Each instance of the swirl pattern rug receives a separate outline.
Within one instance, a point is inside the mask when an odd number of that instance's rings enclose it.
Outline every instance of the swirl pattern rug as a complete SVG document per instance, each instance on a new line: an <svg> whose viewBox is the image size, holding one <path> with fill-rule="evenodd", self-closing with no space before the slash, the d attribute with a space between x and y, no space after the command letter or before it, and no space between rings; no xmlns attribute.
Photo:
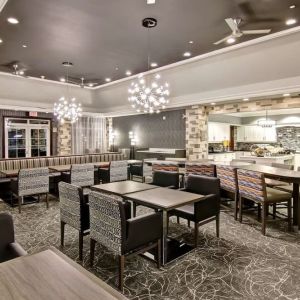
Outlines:
<svg viewBox="0 0 300 300"><path fill-rule="evenodd" d="M295 228L293 233L287 232L287 227L284 221L267 225L267 236L261 236L260 225L255 219L255 215L246 214L242 224L234 220L230 210L221 212L221 221L220 238L215 237L215 222L200 227L199 241L199 247L191 252L159 270L154 263L140 256L133 256L125 261L125 282L124 293L129 299L142 300L149 299L153 300L196 299L300 299L300 237ZM47 211L45 203L40 203L24 206L22 210L22 214L18 214L17 208L13 209L2 203L0 207L0 211L8 211L14 216L16 239L29 253L35 253L46 249L50 246L55 246L69 257L78 262L78 232L66 225L65 240L65 247L60 249L60 228L59 205L56 200L52 200ZM118 260L109 251L97 244L96 249L95 264L93 268L89 268L89 236L85 236L84 241L84 259L81 265L112 286L116 287L118 271ZM178 225L174 218L170 224L170 235L189 243L193 243L193 229L188 227L183 220ZM140 208L138 215L149 211L145 208Z"/></svg>

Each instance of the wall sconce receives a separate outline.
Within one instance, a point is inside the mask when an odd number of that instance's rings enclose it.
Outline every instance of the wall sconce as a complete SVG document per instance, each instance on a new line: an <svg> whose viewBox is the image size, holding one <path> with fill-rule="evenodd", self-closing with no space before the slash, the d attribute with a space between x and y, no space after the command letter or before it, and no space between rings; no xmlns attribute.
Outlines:
<svg viewBox="0 0 300 300"><path fill-rule="evenodd" d="M134 159L135 153L135 149L134 149L137 143L137 138L136 134L132 131L129 131L129 136L131 148L130 151L130 158L133 159Z"/></svg>
<svg viewBox="0 0 300 300"><path fill-rule="evenodd" d="M109 145L112 152L114 152L115 151L114 142L117 134L116 133L113 129L110 129L109 132Z"/></svg>

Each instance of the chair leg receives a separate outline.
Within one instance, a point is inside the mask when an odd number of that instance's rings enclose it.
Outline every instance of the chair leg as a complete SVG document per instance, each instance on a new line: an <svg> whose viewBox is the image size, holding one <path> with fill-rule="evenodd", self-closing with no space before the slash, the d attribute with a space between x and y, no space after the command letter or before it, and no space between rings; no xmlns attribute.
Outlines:
<svg viewBox="0 0 300 300"><path fill-rule="evenodd" d="M135 202L133 202L133 217L136 217L136 210L137 206Z"/></svg>
<svg viewBox="0 0 300 300"><path fill-rule="evenodd" d="M219 239L220 227L220 216L219 212L216 216L216 235Z"/></svg>
<svg viewBox="0 0 300 300"><path fill-rule="evenodd" d="M288 213L287 211L288 217L288 231L292 231L292 209L291 200L289 200L288 203Z"/></svg>
<svg viewBox="0 0 300 300"><path fill-rule="evenodd" d="M47 192L46 195L46 208L49 209L49 197Z"/></svg>
<svg viewBox="0 0 300 300"><path fill-rule="evenodd" d="M241 195L239 195L239 221L241 224L242 220L242 213L243 203L243 199Z"/></svg>
<svg viewBox="0 0 300 300"><path fill-rule="evenodd" d="M18 196L18 205L19 213L21 213L22 199L23 197Z"/></svg>
<svg viewBox="0 0 300 300"><path fill-rule="evenodd" d="M177 223L180 224L180 219L177 215Z"/></svg>
<svg viewBox="0 0 300 300"><path fill-rule="evenodd" d="M94 258L95 249L96 241L92 239L90 239L90 264L91 268L93 266Z"/></svg>
<svg viewBox="0 0 300 300"><path fill-rule="evenodd" d="M191 227L190 224L190 220L188 220L188 227L190 228Z"/></svg>
<svg viewBox="0 0 300 300"><path fill-rule="evenodd" d="M258 204L258 211L257 220L260 221L261 219L261 204ZM266 214L267 212L267 205L266 207Z"/></svg>
<svg viewBox="0 0 300 300"><path fill-rule="evenodd" d="M65 223L61 221L61 245L63 248L64 244L64 239L65 225L67 223Z"/></svg>
<svg viewBox="0 0 300 300"><path fill-rule="evenodd" d="M79 231L79 260L82 261L83 257L83 232Z"/></svg>
<svg viewBox="0 0 300 300"><path fill-rule="evenodd" d="M238 202L239 202L238 195L237 193L234 193L234 201L235 205L234 210L234 217L236 221L238 216L238 211L239 207Z"/></svg>
<svg viewBox="0 0 300 300"><path fill-rule="evenodd" d="M124 269L125 261L125 257L124 255L120 255L119 258L119 288L122 292L123 289L124 281Z"/></svg>
<svg viewBox="0 0 300 300"><path fill-rule="evenodd" d="M266 221L267 213L268 205L264 203L262 206L262 226L261 230L263 235L266 235Z"/></svg>
<svg viewBox="0 0 300 300"><path fill-rule="evenodd" d="M197 248L198 244L198 231L199 225L198 227L198 222L194 222L194 227L195 225L194 230L194 238L195 248Z"/></svg>
<svg viewBox="0 0 300 300"><path fill-rule="evenodd" d="M276 203L274 203L272 209L273 207L273 219L277 218L276 217L276 210L277 206Z"/></svg>
<svg viewBox="0 0 300 300"><path fill-rule="evenodd" d="M160 269L161 267L161 239L159 239L157 243L157 268Z"/></svg>

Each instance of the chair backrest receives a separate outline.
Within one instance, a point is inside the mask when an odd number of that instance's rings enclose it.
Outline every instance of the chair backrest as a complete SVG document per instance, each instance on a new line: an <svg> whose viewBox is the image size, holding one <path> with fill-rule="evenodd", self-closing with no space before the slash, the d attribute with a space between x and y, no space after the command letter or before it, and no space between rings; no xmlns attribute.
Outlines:
<svg viewBox="0 0 300 300"><path fill-rule="evenodd" d="M121 254L122 252L123 242L126 232L125 224L126 224L124 208L121 197L105 193L96 192L92 191L89 195L90 215L90 238L98 242L103 245L116 254Z"/></svg>
<svg viewBox="0 0 300 300"><path fill-rule="evenodd" d="M238 191L237 174L237 170L235 167L222 165L217 165L216 168L216 172L217 176L220 180L220 185L222 189L235 193L239 192Z"/></svg>
<svg viewBox="0 0 300 300"><path fill-rule="evenodd" d="M238 184L239 192L242 197L256 201L264 201L266 198L266 188L265 181L263 173L247 170L239 169L237 170Z"/></svg>
<svg viewBox="0 0 300 300"><path fill-rule="evenodd" d="M157 162L153 163L152 167L152 171L154 172L157 171L161 171L178 172L179 170L179 168L178 163L174 162L169 162L165 161L167 162Z"/></svg>
<svg viewBox="0 0 300 300"><path fill-rule="evenodd" d="M214 177L215 175L215 165L208 163L201 163L187 162L186 165L186 176L193 175L201 175L205 176Z"/></svg>
<svg viewBox="0 0 300 300"><path fill-rule="evenodd" d="M127 180L128 176L128 162L126 161L111 161L110 164L110 182L113 182Z"/></svg>
<svg viewBox="0 0 300 300"><path fill-rule="evenodd" d="M255 160L247 159L232 159L232 162L237 163L241 163L245 162L251 164L256 164L256 161Z"/></svg>
<svg viewBox="0 0 300 300"><path fill-rule="evenodd" d="M166 187L173 186L173 187L178 189L179 187L179 174L178 172L160 171L154 171L153 174L152 184L155 185L163 187Z"/></svg>
<svg viewBox="0 0 300 300"><path fill-rule="evenodd" d="M76 229L81 231L82 225L82 217L83 193L80 187L61 181L58 186L59 188L60 212L60 217L62 221Z"/></svg>
<svg viewBox="0 0 300 300"><path fill-rule="evenodd" d="M283 164L279 163L272 163L271 165L272 167L284 169L289 170L294 170L294 165Z"/></svg>
<svg viewBox="0 0 300 300"><path fill-rule="evenodd" d="M73 184L80 187L89 187L93 185L94 185L94 165L92 164L73 164L71 167L71 184Z"/></svg>
<svg viewBox="0 0 300 300"><path fill-rule="evenodd" d="M49 169L47 168L37 168L33 169L22 169L19 171L18 180L18 192L19 196L24 196L41 194L50 192L49 191Z"/></svg>
<svg viewBox="0 0 300 300"><path fill-rule="evenodd" d="M14 234L14 230L13 219L11 215L7 213L1 213L0 216L0 260L7 247L7 245L14 242L15 241Z"/></svg>
<svg viewBox="0 0 300 300"><path fill-rule="evenodd" d="M208 195L212 194L216 195L216 197L220 198L220 179L215 177L199 175L190 175L187 177L186 184L186 190L189 192L195 193L203 195Z"/></svg>

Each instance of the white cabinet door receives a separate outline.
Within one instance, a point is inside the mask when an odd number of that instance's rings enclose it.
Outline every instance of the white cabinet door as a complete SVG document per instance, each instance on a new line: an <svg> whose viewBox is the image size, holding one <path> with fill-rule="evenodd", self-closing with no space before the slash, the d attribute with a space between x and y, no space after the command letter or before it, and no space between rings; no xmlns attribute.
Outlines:
<svg viewBox="0 0 300 300"><path fill-rule="evenodd" d="M277 135L276 128L274 127L270 127L272 128L264 128L264 141L271 142L277 142Z"/></svg>
<svg viewBox="0 0 300 300"><path fill-rule="evenodd" d="M245 140L245 130L244 126L240 126L238 127L237 128L237 142L244 142Z"/></svg>
<svg viewBox="0 0 300 300"><path fill-rule="evenodd" d="M219 123L209 122L208 125L208 141L211 142L222 142L225 140L229 140L230 138L230 125L228 124Z"/></svg>
<svg viewBox="0 0 300 300"><path fill-rule="evenodd" d="M216 123L210 123L209 121L208 126L208 140L209 142L213 142L217 141L215 139L215 126L214 124Z"/></svg>

